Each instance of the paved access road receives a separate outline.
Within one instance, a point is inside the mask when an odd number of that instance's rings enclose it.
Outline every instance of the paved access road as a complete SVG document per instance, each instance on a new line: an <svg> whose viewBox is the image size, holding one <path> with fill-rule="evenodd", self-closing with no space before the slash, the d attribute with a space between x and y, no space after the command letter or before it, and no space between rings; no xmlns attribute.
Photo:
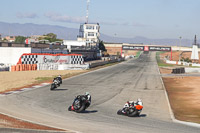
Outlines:
<svg viewBox="0 0 200 133"><path fill-rule="evenodd" d="M199 133L200 129L172 122L170 116L166 98L156 63L156 54L153 52L148 54L143 54L137 59L133 59L123 63L113 66L92 72L71 78L63 81L63 83L56 91L50 91L50 86L46 86L41 88L1 97L0 102L0 112L6 112L17 117L36 122L65 129L69 129L80 132L87 133ZM144 108L140 118L133 118L122 116L116 114L117 110L122 108L127 100L136 100L137 98L141 98L144 104ZM68 106L72 104L74 97L79 94L83 94L87 91L91 93L92 99L92 104L85 113L76 113L67 111Z"/></svg>

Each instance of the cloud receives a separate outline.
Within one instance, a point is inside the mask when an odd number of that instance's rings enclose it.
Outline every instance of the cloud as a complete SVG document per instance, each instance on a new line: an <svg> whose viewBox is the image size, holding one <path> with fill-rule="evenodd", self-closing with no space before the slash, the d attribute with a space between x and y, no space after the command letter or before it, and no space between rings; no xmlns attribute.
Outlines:
<svg viewBox="0 0 200 133"><path fill-rule="evenodd" d="M148 27L149 25L142 24L142 23L135 22L129 23L131 22L123 22L125 23L121 23L121 25L126 26L140 27Z"/></svg>
<svg viewBox="0 0 200 133"><path fill-rule="evenodd" d="M45 16L51 20L54 21L62 22L75 23L82 23L86 21L85 17L73 17L65 15L61 15L56 13L46 13Z"/></svg>
<svg viewBox="0 0 200 133"><path fill-rule="evenodd" d="M31 19L36 18L38 17L37 14L33 13L17 13L16 17L17 15L17 18L33 18Z"/></svg>
<svg viewBox="0 0 200 133"><path fill-rule="evenodd" d="M105 25L118 25L118 23L116 22L100 22L100 24Z"/></svg>

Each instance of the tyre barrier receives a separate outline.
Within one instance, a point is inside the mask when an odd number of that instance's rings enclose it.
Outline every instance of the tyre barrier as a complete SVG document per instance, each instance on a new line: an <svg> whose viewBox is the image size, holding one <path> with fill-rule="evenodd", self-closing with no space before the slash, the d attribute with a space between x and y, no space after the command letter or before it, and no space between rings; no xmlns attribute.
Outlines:
<svg viewBox="0 0 200 133"><path fill-rule="evenodd" d="M37 70L37 64L18 64L16 65L12 65L11 67L11 71L32 71Z"/></svg>
<svg viewBox="0 0 200 133"><path fill-rule="evenodd" d="M179 68L172 69L172 73L174 74L178 74L185 73L185 68L183 67Z"/></svg>
<svg viewBox="0 0 200 133"><path fill-rule="evenodd" d="M9 71L9 66L4 66L6 67L0 67L0 71Z"/></svg>

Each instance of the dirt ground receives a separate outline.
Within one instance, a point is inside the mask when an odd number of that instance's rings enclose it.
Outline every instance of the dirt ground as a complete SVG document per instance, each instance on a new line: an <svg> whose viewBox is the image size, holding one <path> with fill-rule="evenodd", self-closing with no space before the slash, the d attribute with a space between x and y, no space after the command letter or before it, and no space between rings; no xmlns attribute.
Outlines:
<svg viewBox="0 0 200 133"><path fill-rule="evenodd" d="M169 97L170 103L176 119L184 121L200 123L200 90L199 85L200 81L200 77L183 77L179 76L181 77L163 77L163 80Z"/></svg>
<svg viewBox="0 0 200 133"><path fill-rule="evenodd" d="M160 73L163 74L171 74L172 70L172 68L168 67L164 68L158 68L160 69Z"/></svg>
<svg viewBox="0 0 200 133"><path fill-rule="evenodd" d="M0 93L7 91L19 89L22 87L28 86L31 84L36 84L40 83L40 80L45 79L43 80L48 79L46 80L50 82L54 79L52 78L55 77L59 75L62 75L62 77L68 77L84 72L88 71L86 70L50 70L52 71L46 70L42 70L44 71L18 71L10 72L6 71L4 72L0 72L0 85L1 83L0 89Z"/></svg>
<svg viewBox="0 0 200 133"><path fill-rule="evenodd" d="M199 85L200 81L200 77L191 77L173 76L171 77L163 77L163 81L170 101L171 107L175 116L175 118L179 120L191 122L200 123L200 90ZM161 74L170 74L172 71L172 67L168 67L162 68L160 66L160 70ZM177 61L179 60L179 56L180 52L173 52L172 60ZM183 52L181 57L188 58L186 57L190 58L191 54L191 52ZM162 59L167 56L170 56L171 52L167 52L160 55L161 59Z"/></svg>

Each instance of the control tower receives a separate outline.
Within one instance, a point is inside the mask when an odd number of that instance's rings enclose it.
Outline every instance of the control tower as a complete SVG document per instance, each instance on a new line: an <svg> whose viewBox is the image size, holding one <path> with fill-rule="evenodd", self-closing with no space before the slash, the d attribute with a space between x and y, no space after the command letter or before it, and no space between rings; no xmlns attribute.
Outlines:
<svg viewBox="0 0 200 133"><path fill-rule="evenodd" d="M85 23L80 25L79 34L77 37L77 41L85 41L87 46L97 46L99 43L100 32L99 31L100 28L99 23L89 23L89 4L90 0L87 0L87 6L86 17L86 21Z"/></svg>

